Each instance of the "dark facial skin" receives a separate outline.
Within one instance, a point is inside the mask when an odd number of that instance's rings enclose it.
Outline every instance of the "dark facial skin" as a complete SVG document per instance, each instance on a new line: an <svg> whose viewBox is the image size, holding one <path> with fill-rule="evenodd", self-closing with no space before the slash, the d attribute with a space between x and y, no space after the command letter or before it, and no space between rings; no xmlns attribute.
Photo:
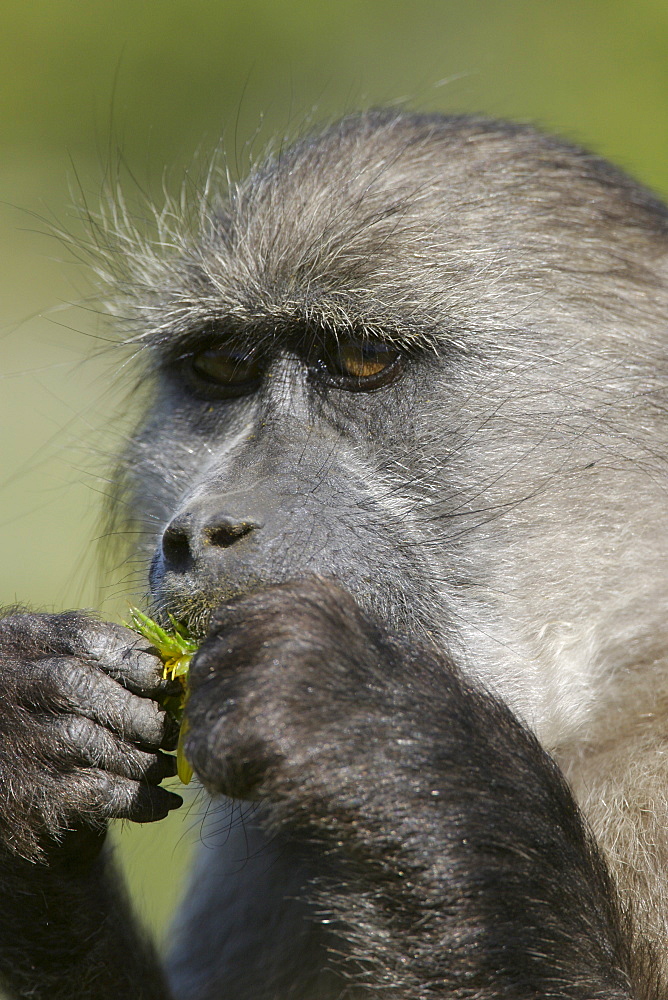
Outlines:
<svg viewBox="0 0 668 1000"><path fill-rule="evenodd" d="M178 469L190 484L156 549L149 576L156 601L180 614L208 609L220 599L309 574L337 579L371 608L386 611L391 606L399 620L403 594L425 577L421 553L402 540L394 513L387 513L385 532L377 531L383 505L392 506L393 455L415 455L420 433L413 416L425 377L420 360L381 342L367 344L361 367L371 375L339 375L313 335L288 351L275 342L270 351L258 349L257 379L238 386L225 369L206 378L193 373L196 360L204 355L229 354L224 335L211 335L208 349L186 357L166 371L162 412L175 416L162 422L162 439L155 441L155 426L150 427L151 441L158 450L183 434L195 443L192 467ZM358 342L352 338L340 343L341 354ZM417 609L410 613L412 629L418 628ZM200 439L206 450L205 464L197 447Z"/></svg>

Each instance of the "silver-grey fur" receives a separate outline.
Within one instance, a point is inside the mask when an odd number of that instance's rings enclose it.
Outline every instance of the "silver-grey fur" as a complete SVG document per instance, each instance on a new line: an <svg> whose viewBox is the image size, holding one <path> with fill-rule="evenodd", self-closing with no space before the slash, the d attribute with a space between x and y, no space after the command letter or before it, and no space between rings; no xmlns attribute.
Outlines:
<svg viewBox="0 0 668 1000"><path fill-rule="evenodd" d="M434 369L433 386L420 403L419 452L366 466L348 455L351 472L367 483L370 501L420 554L424 602L390 610L453 651L458 662L504 698L561 762L645 932L662 944L668 939L668 771L664 746L668 689L666 476L668 359L668 220L665 209L639 186L596 157L525 127L472 118L413 117L384 113L353 118L294 146L258 168L221 203L208 191L185 229L170 210L156 245L142 240L123 221L112 236L113 281L125 287L122 309L128 345L150 358L175 337L223 321L262 331L300 323L365 332L432 349L452 363ZM146 528L146 559L184 495L192 496L208 458L206 445L152 471L155 424L149 424L122 463L141 469L139 484L124 476ZM197 927L219 925L192 904ZM119 245L127 271L118 273Z"/></svg>

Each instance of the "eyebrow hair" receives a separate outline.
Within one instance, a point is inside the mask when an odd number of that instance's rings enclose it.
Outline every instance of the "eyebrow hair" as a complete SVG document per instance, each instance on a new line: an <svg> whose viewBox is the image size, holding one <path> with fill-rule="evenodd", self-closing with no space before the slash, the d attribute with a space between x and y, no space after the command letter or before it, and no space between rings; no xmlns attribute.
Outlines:
<svg viewBox="0 0 668 1000"><path fill-rule="evenodd" d="M218 343L234 342L252 348L269 344L299 345L307 341L353 338L359 341L380 341L405 350L443 347L442 327L437 331L432 318L411 316L404 322L397 322L396 314L375 317L357 310L342 308L338 301L332 309L330 303L316 303L309 309L298 309L302 303L294 302L274 309L238 310L204 310L200 304L191 310L183 300L179 309L165 307L163 316L155 307L145 317L146 327L123 341L121 345L130 348L138 355L151 354L159 358L175 360L179 357Z"/></svg>
<svg viewBox="0 0 668 1000"><path fill-rule="evenodd" d="M392 331L383 330L382 335L376 330L356 327L337 330L313 324L298 323L288 324L281 328L260 324L245 327L224 322L209 324L199 329L177 331L165 336L142 338L142 343L132 342L136 354L153 358L153 365L149 360L149 367L173 364L184 358L197 352L227 345L251 352L275 352L285 347L301 353L310 353L315 349L328 350L335 344L346 340L358 343L378 343L388 347L407 351L424 349L425 343L417 338L403 338Z"/></svg>

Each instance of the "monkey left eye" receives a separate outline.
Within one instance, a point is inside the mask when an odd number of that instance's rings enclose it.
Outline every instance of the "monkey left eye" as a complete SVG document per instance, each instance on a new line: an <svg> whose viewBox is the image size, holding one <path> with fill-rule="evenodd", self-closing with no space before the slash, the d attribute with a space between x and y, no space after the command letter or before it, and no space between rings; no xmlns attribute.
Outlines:
<svg viewBox="0 0 668 1000"><path fill-rule="evenodd" d="M401 367L402 356L400 351L394 347L381 341L370 341L341 340L332 347L323 360L324 367L329 375L337 377L340 384L348 388L359 389L371 389L387 383L398 374Z"/></svg>

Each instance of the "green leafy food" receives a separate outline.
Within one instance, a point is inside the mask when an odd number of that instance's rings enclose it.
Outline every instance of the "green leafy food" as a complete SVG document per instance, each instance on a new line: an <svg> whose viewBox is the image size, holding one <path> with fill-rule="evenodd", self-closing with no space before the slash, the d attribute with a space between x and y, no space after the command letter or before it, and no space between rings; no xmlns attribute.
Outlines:
<svg viewBox="0 0 668 1000"><path fill-rule="evenodd" d="M157 651L163 662L163 678L173 680L177 679L182 687L179 692L163 697L161 703L170 716L180 724L180 730L177 751L177 771L181 782L188 785L193 775L193 771L184 754L184 742L187 731L187 723L184 719L184 710L188 695L188 673L191 661L198 647L197 642L191 637L186 628L169 614L169 619L172 627L169 631L135 607L131 607L128 626L144 637Z"/></svg>

